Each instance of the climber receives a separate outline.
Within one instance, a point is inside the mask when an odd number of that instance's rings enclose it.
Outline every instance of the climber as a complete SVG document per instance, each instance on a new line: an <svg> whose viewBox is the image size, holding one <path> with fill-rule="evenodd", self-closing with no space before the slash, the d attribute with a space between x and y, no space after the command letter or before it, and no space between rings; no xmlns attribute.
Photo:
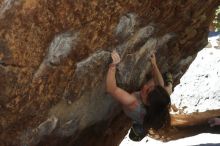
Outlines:
<svg viewBox="0 0 220 146"><path fill-rule="evenodd" d="M109 93L121 104L126 115L131 118L132 122L132 126L129 134L129 138L134 141L139 141L143 139L147 134L150 128L157 130L163 127L170 126L170 116L169 112L170 102L170 95L172 91L172 77L170 73L166 73L165 77L166 87L164 84L164 80L157 66L156 61L155 55L153 52L150 58L151 63L152 67L152 74L153 78L149 81L142 87L140 91L132 93L131 94L117 86L116 81L115 75L116 71L116 66L120 61L120 57L116 51L111 52L112 62L109 66L106 82L106 89L108 93Z"/></svg>

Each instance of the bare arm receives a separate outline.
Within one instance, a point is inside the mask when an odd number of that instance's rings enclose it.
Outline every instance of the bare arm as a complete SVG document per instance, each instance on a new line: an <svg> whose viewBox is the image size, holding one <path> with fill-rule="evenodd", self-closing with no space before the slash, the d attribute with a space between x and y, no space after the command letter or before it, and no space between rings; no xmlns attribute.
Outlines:
<svg viewBox="0 0 220 146"><path fill-rule="evenodd" d="M106 84L106 88L108 93L109 93L118 101L125 106L129 108L133 106L137 101L135 97L134 96L130 94L126 91L117 86L116 81L115 75L116 71L116 64L120 62L120 58L117 52L113 51L112 54L112 58L113 62L109 67L107 75Z"/></svg>
<svg viewBox="0 0 220 146"><path fill-rule="evenodd" d="M151 60L152 70L153 79L154 79L156 85L160 85L160 86L164 87L164 81L159 69L156 63L156 59L155 54L152 54L150 60Z"/></svg>

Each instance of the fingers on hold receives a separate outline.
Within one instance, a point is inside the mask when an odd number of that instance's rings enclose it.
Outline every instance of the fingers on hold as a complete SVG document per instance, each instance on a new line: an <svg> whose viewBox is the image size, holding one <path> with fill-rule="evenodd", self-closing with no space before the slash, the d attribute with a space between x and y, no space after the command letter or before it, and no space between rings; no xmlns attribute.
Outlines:
<svg viewBox="0 0 220 146"><path fill-rule="evenodd" d="M120 57L116 50L113 50L111 53L111 57L114 64L116 64L120 62Z"/></svg>
<svg viewBox="0 0 220 146"><path fill-rule="evenodd" d="M114 55L112 53L111 57L113 61L114 59Z"/></svg>
<svg viewBox="0 0 220 146"><path fill-rule="evenodd" d="M113 55L113 60L115 61L117 59L115 55Z"/></svg>
<svg viewBox="0 0 220 146"><path fill-rule="evenodd" d="M119 55L116 54L115 56L117 60L120 58Z"/></svg>
<svg viewBox="0 0 220 146"><path fill-rule="evenodd" d="M118 55L117 51L115 50L113 50L112 53L116 55Z"/></svg>
<svg viewBox="0 0 220 146"><path fill-rule="evenodd" d="M116 56L119 60L120 58L120 57L117 53Z"/></svg>
<svg viewBox="0 0 220 146"><path fill-rule="evenodd" d="M114 58L114 54L112 52L111 57Z"/></svg>
<svg viewBox="0 0 220 146"><path fill-rule="evenodd" d="M153 57L155 55L154 52L150 52L150 56Z"/></svg>

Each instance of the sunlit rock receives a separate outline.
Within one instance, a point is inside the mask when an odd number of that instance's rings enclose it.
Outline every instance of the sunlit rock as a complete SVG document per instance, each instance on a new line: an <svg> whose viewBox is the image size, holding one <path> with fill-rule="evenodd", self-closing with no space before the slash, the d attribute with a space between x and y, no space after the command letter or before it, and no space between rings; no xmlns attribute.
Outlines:
<svg viewBox="0 0 220 146"><path fill-rule="evenodd" d="M121 54L122 62L117 67L117 80L119 86L131 92L139 89L150 74L149 52L156 52L157 62L162 72L169 71L173 73L175 85L186 70L198 51L207 44L208 28L212 20L215 10L220 2L215 0L203 1L172 1L166 0L158 2L154 0L146 1L126 1L122 0L114 1L100 1L46 0L0 0L0 7L0 105L0 140L3 145L15 146L24 144L43 145L95 145L115 146L120 143L129 128L129 121L122 112L120 106L105 90L105 79L108 66L111 61L110 52L115 49ZM38 131L39 127L44 127L44 122L49 123L49 130ZM197 124L208 117L206 115L194 123ZM182 122L184 116L180 115ZM177 122L181 126L185 124ZM191 119L187 116L186 120ZM33 140L29 142L29 138Z"/></svg>

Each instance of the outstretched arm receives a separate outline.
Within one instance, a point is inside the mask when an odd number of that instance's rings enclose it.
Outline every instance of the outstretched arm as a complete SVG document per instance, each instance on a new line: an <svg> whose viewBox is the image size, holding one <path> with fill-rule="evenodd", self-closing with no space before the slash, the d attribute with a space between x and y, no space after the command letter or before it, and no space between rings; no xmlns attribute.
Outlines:
<svg viewBox="0 0 220 146"><path fill-rule="evenodd" d="M137 101L135 97L134 96L130 94L126 91L117 86L116 81L115 75L116 71L116 63L117 65L120 61L120 57L116 51L113 51L111 55L113 61L112 64L109 65L108 74L107 72L106 86L107 92L111 94L115 99L125 106L129 108L133 106Z"/></svg>
<svg viewBox="0 0 220 146"><path fill-rule="evenodd" d="M164 87L164 81L159 69L156 62L156 58L154 52L151 56L150 60L151 62L152 68L152 72L153 78L155 82L156 85L160 85L160 86Z"/></svg>

